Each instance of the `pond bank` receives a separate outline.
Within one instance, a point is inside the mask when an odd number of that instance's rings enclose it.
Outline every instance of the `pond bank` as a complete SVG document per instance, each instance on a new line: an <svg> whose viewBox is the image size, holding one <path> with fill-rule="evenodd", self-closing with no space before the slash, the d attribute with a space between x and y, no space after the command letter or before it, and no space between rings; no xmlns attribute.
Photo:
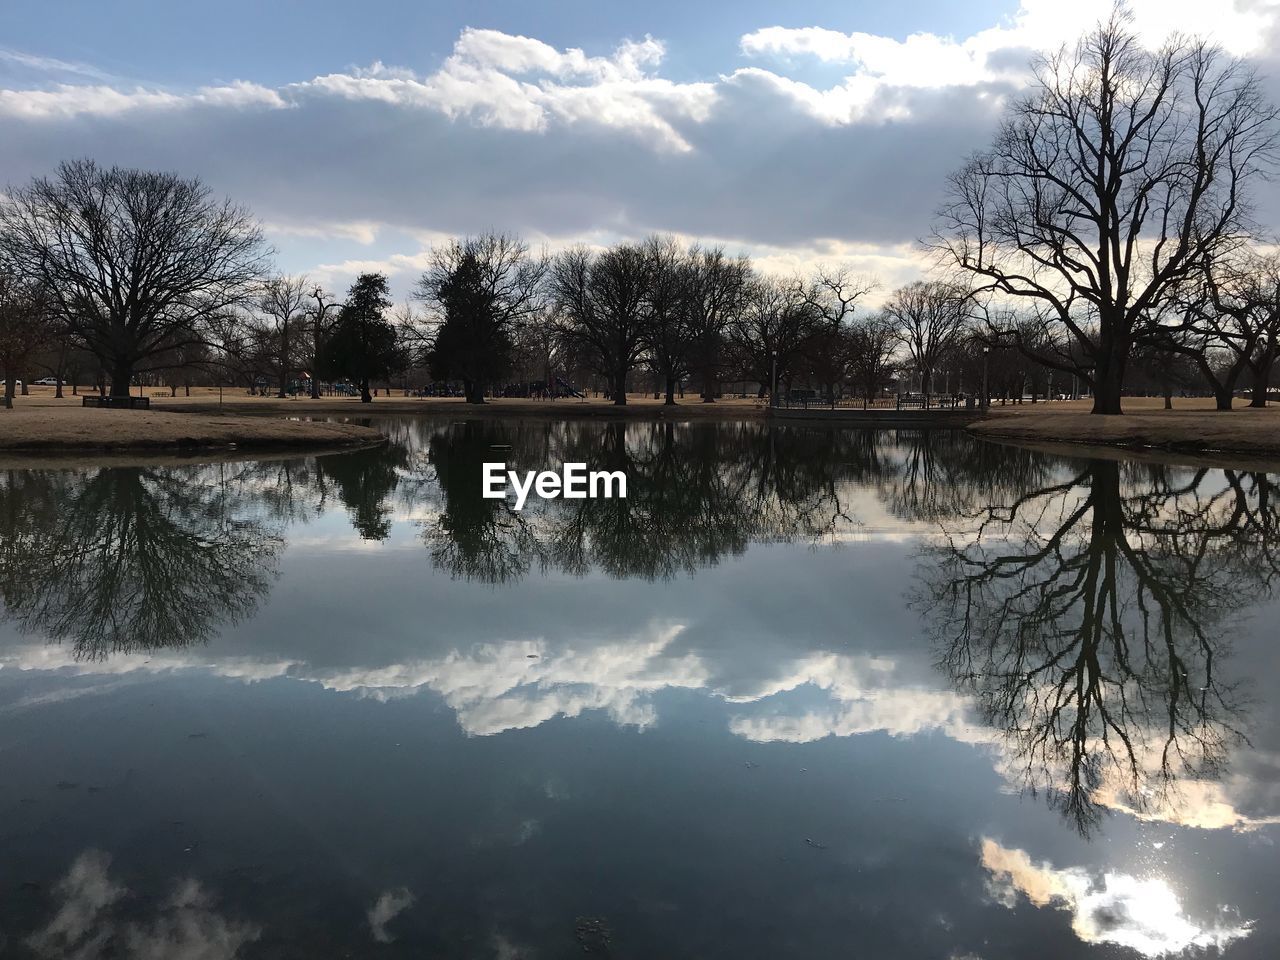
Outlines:
<svg viewBox="0 0 1280 960"><path fill-rule="evenodd" d="M1209 400L1179 400L1173 410L1161 409L1161 401L1126 397L1124 415L1112 417L1092 416L1086 401L991 409L989 417L969 425L968 429L979 437L1028 443L1080 444L1185 454L1213 454L1273 460L1280 459L1280 407L1257 408L1239 407L1231 411L1216 411Z"/></svg>
<svg viewBox="0 0 1280 960"><path fill-rule="evenodd" d="M384 438L377 430L355 424L288 420L271 417L201 413L88 408L61 404L18 406L11 410L0 410L0 453L59 454L94 451L103 452L154 450L282 449L346 447L381 442Z"/></svg>

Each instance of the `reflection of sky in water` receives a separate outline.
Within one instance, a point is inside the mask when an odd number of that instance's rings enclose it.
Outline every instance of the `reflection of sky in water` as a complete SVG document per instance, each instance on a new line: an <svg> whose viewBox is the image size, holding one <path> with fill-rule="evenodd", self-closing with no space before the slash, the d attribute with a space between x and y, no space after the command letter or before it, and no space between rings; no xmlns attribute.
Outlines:
<svg viewBox="0 0 1280 960"><path fill-rule="evenodd" d="M278 956L292 940L400 955L513 956L606 950L617 956L840 956L856 945L879 955L1000 957L1044 948L1064 957L1105 945L1123 955L1166 956L1209 945L1239 957L1272 956L1279 942L1264 893L1280 880L1273 844L1280 805L1280 732L1266 691L1251 690L1250 747L1234 746L1220 775L1188 778L1146 803L1105 775L1091 793L1112 814L1089 843L1043 803L1025 796L1017 757L968 692L947 680L921 614L904 600L920 572L921 546L939 542L938 514L911 515L889 479L842 482L843 519L832 537L759 535L696 571L658 580L536 567L499 585L457 578L434 562L428 530L444 512L433 486L401 483L385 499L385 540L362 539L335 495L305 517L277 524L285 544L256 607L218 624L207 645L137 649L96 660L76 659L74 646L0 623L0 876L11 892L0 909L0 947L41 955ZM1274 674L1267 605L1232 630L1233 652L1217 664L1230 682ZM909 441L888 454L887 478L912 451ZM400 464L402 478L431 467Z"/></svg>

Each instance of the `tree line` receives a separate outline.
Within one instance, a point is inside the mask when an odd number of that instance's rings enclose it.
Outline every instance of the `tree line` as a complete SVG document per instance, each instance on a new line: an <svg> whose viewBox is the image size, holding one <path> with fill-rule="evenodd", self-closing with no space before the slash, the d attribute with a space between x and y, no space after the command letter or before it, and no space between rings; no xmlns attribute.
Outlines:
<svg viewBox="0 0 1280 960"><path fill-rule="evenodd" d="M0 198L0 358L10 402L18 375L45 369L59 382L85 378L122 397L139 376L187 387L198 373L319 396L321 381L342 381L368 401L377 385L455 384L472 404L505 387L554 395L575 381L597 383L615 404L626 404L628 390L652 389L672 405L691 386L705 403L734 381L762 396L799 385L825 396L874 396L887 389L1008 396L1090 393L1096 414L1119 414L1125 390L1211 393L1224 410L1247 384L1255 407L1264 405L1280 345L1280 260L1252 214L1251 189L1275 164L1276 110L1247 64L1202 41L1177 38L1155 51L1141 43L1120 9L1077 42L1034 62L1032 82L1008 106L992 143L953 173L928 246L935 259L929 277L891 291L871 310L877 279L827 267L793 278L770 275L723 248L660 235L600 248L577 245L554 255L534 251L517 236L496 232L452 240L436 248L408 303L394 306L384 274L362 274L342 297L302 277L275 274L262 232L249 213L190 177L71 161Z"/></svg>
<svg viewBox="0 0 1280 960"><path fill-rule="evenodd" d="M618 405L642 377L657 384L670 404L693 382L703 401L714 401L724 381L751 382L762 396L775 384L818 383L829 393L854 386L869 398L889 386L903 354L920 373L924 390L942 357L958 344L966 322L964 300L944 284L916 282L894 293L880 311L854 311L876 282L843 270L818 269L811 277L780 278L758 272L746 256L730 256L724 249L660 236L599 249L578 245L556 255L533 251L517 236L494 233L456 239L436 248L408 303L394 306L385 274L361 274L341 297L302 277L274 273L262 232L246 211L214 197L197 179L110 167L84 160L63 163L55 175L12 190L0 208L0 353L11 397L18 373L44 369L60 383L87 377L115 396L126 396L138 377L159 378L177 387L202 371L273 386L280 397L295 389L304 370L314 397L322 380L347 380L369 401L373 383L458 382L467 401L476 403L518 375L555 393L557 380L596 380Z"/></svg>

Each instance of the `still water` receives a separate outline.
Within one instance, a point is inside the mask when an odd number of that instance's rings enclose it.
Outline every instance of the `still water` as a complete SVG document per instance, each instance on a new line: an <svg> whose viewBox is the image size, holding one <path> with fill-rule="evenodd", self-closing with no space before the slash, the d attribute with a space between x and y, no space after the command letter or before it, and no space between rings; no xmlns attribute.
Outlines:
<svg viewBox="0 0 1280 960"><path fill-rule="evenodd" d="M875 432L736 424L470 422L408 417L379 421L391 441L379 449L299 459L4 470L0 483L0 956L23 958L758 958L1261 957L1280 956L1280 669L1280 475L1055 456L977 442L957 433ZM627 500L530 501L523 512L481 496L481 463L494 459L524 472L575 461L628 473Z"/></svg>

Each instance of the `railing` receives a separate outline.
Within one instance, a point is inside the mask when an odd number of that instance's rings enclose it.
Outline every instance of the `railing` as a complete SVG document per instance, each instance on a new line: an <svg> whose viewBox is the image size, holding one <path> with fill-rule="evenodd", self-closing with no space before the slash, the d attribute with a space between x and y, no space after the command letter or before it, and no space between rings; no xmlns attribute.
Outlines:
<svg viewBox="0 0 1280 960"><path fill-rule="evenodd" d="M897 411L906 410L941 410L972 409L978 405L978 398L958 395L908 394L868 399L863 397L839 397L832 399L820 397L803 397L787 396L779 397L776 406L789 409L840 409Z"/></svg>

